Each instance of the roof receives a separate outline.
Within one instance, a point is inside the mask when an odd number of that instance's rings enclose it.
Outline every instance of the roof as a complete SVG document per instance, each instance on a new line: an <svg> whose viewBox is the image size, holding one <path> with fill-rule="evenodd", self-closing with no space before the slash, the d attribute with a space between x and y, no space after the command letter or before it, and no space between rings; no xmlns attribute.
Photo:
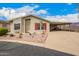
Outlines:
<svg viewBox="0 0 79 59"><path fill-rule="evenodd" d="M33 15L28 15L26 16L25 16L14 18L8 21L13 21L14 19L21 18L29 17L33 17L38 18L45 21L49 22L51 22L43 18Z"/></svg>
<svg viewBox="0 0 79 59"><path fill-rule="evenodd" d="M0 23L8 23L8 21L0 20Z"/></svg>
<svg viewBox="0 0 79 59"><path fill-rule="evenodd" d="M26 16L18 17L10 20L8 21L13 21L14 19L21 18L30 17L34 17L44 21L46 21L52 24L59 24L57 25L64 24L72 24L68 22L53 22L49 20L43 18L33 15L28 15Z"/></svg>
<svg viewBox="0 0 79 59"><path fill-rule="evenodd" d="M50 24L60 25L71 24L73 23L67 22L53 22Z"/></svg>

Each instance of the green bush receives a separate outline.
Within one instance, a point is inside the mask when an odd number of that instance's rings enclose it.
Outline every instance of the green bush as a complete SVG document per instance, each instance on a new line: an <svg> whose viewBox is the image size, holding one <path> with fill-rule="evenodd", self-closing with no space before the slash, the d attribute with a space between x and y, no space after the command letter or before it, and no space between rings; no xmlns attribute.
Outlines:
<svg viewBox="0 0 79 59"><path fill-rule="evenodd" d="M8 29L4 28L0 28L0 36L6 35L8 31Z"/></svg>

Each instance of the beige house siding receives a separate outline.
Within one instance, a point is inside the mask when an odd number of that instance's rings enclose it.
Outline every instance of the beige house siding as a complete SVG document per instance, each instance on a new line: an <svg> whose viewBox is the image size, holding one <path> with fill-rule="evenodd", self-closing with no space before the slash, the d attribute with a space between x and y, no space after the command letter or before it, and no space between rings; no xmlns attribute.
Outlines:
<svg viewBox="0 0 79 59"><path fill-rule="evenodd" d="M30 26L31 30L31 33L36 32L39 33L43 32L45 30L37 30L35 31L34 28L34 24L37 23L42 23L40 22L45 23L46 23L46 32L49 32L50 28L49 30L49 23L46 21L44 21L41 19L33 17L31 17L31 28Z"/></svg>
<svg viewBox="0 0 79 59"><path fill-rule="evenodd" d="M13 22L10 22L10 32L13 33L14 33L14 31Z"/></svg>
<svg viewBox="0 0 79 59"><path fill-rule="evenodd" d="M21 25L20 28L19 30L15 30L14 28L14 24L20 23L21 24L21 18L17 18L16 20L15 18L11 24L10 22L11 26L11 31L12 33L21 32Z"/></svg>
<svg viewBox="0 0 79 59"><path fill-rule="evenodd" d="M18 32L23 33L30 32L31 33L38 32L36 33L41 33L45 30L36 30L36 32L34 28L36 27L34 27L36 22L37 23L42 23L40 22L45 23L46 23L46 32L49 32L50 28L49 30L50 26L49 28L49 22L46 21L35 17L30 16L28 17L20 18L14 19L12 23L10 23L11 25L11 32L14 33ZM14 28L14 24L18 24L16 23L20 23L20 29L19 30L15 30ZM30 19L28 24L27 20ZM25 30L29 29L28 30L28 31ZM28 27L28 28L27 29L27 27Z"/></svg>
<svg viewBox="0 0 79 59"><path fill-rule="evenodd" d="M25 32L24 28L25 30L24 24L25 26L24 22L26 21L22 18L21 19L21 32L24 33Z"/></svg>

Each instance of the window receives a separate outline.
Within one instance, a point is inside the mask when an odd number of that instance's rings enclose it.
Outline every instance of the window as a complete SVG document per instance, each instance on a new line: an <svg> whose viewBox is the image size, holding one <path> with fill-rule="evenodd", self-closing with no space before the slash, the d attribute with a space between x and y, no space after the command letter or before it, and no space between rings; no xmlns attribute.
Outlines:
<svg viewBox="0 0 79 59"><path fill-rule="evenodd" d="M44 30L46 30L46 23L42 23L41 25L41 29Z"/></svg>
<svg viewBox="0 0 79 59"><path fill-rule="evenodd" d="M35 23L35 30L46 30L46 23Z"/></svg>
<svg viewBox="0 0 79 59"><path fill-rule="evenodd" d="M41 24L41 29L44 30L44 23Z"/></svg>
<svg viewBox="0 0 79 59"><path fill-rule="evenodd" d="M40 30L40 23L35 23L35 30Z"/></svg>
<svg viewBox="0 0 79 59"><path fill-rule="evenodd" d="M46 23L42 23L41 26L41 30L45 30L43 31L46 32Z"/></svg>
<svg viewBox="0 0 79 59"><path fill-rule="evenodd" d="M15 30L19 30L20 28L20 23L16 24L14 24L14 28Z"/></svg>

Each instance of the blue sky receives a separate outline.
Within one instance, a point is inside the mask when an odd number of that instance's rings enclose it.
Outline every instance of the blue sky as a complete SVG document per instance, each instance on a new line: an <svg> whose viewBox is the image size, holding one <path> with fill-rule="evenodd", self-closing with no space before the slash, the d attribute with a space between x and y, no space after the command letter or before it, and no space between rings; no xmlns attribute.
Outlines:
<svg viewBox="0 0 79 59"><path fill-rule="evenodd" d="M36 3L34 4L40 5L40 7L36 10L43 9L47 9L48 7L48 12L52 15L65 15L70 14L78 12L76 11L77 5L76 3L71 4L63 3ZM14 9L22 7L26 5L33 5L34 3L4 3L0 3L0 8L4 7L9 8L14 8Z"/></svg>
<svg viewBox="0 0 79 59"><path fill-rule="evenodd" d="M6 8L14 9L15 10L23 7L29 5L30 7L34 7L36 5L40 6L37 8L32 9L36 11L42 10L45 10L47 12L43 15L46 16L57 16L57 15L61 16L70 14L74 14L78 12L76 11L77 7L77 4L75 3L70 4L72 3L0 3L0 10L2 10L4 8L8 9ZM2 16L1 14L0 19L4 18L3 19L6 17L3 15ZM41 15L42 15L42 14L41 13Z"/></svg>

